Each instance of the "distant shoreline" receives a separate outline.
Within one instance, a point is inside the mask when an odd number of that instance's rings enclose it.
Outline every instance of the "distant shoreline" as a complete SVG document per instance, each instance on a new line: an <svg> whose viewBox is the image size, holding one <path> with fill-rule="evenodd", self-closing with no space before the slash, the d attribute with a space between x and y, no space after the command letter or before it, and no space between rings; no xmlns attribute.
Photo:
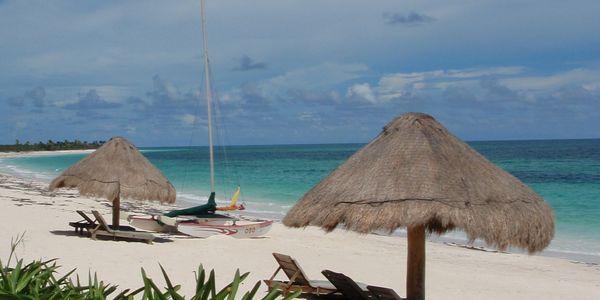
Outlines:
<svg viewBox="0 0 600 300"><path fill-rule="evenodd" d="M78 150L47 150L33 151L11 152L0 152L0 158L26 157L37 156L50 156L59 154L82 154L91 153L97 149L80 149Z"/></svg>
<svg viewBox="0 0 600 300"><path fill-rule="evenodd" d="M595 137L593 138L557 138L511 139L495 139L491 140L483 139L477 139L471 140L467 139L463 140L468 143L504 142L525 142L532 141L539 142L546 141L550 142L555 141L587 141L600 140L600 137ZM366 145L368 141L366 142L346 142L324 143L295 143L273 144L245 144L223 145L215 145L221 147L223 146L228 147L265 147L280 146L284 147L289 146L312 146L335 145ZM147 149L174 148L199 148L208 147L208 145L164 145L158 146L140 145L136 145L136 147L142 150ZM97 149L74 149L70 150L44 150L22 151L18 152L12 151L4 151L0 150L0 155L7 153L24 153L39 152L46 153L44 152L57 153L68 153L71 151L92 151ZM1 146L8 146L6 145L0 145Z"/></svg>

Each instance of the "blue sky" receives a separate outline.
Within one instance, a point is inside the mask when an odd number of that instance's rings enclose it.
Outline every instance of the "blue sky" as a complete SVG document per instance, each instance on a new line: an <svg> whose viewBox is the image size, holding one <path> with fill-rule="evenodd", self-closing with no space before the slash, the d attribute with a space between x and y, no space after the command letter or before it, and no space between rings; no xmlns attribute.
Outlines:
<svg viewBox="0 0 600 300"><path fill-rule="evenodd" d="M600 1L567 1L452 1L448 0L416 1L207 0L208 33L214 88L219 99L220 123L226 130L226 143L237 144L321 143L332 142L368 142L391 118L404 112L419 111L433 115L460 138L470 140L573 138L599 138L600 134L600 22ZM200 8L199 1L20 1L0 0L0 142L76 139L101 141L116 135L124 136L141 146L205 144L206 126L203 81Z"/></svg>

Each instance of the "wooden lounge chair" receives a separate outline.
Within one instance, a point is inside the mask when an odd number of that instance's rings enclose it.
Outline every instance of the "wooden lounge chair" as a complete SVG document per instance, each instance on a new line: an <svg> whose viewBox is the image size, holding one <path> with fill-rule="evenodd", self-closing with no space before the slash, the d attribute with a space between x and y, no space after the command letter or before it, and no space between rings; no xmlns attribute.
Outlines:
<svg viewBox="0 0 600 300"><path fill-rule="evenodd" d="M308 280L305 274L295 260L291 257L287 255L276 253L272 253L279 266L270 279L264 281L269 289L280 289L285 296L289 293L300 290L302 293L306 293L318 295L325 295L334 293L338 290L330 282L323 280ZM280 270L284 270L283 271L290 281L284 281L274 280L275 277Z"/></svg>
<svg viewBox="0 0 600 300"><path fill-rule="evenodd" d="M403 298L398 295L393 289L382 287L374 286L370 286L370 285L366 287L372 294L376 296L377 299L382 300L406 300L406 298Z"/></svg>
<svg viewBox="0 0 600 300"><path fill-rule="evenodd" d="M95 221L93 220L81 210L76 210L76 211L83 219L79 221L75 222L69 222L69 225L75 228L75 232L82 234L84 229L88 230L95 227L97 225Z"/></svg>
<svg viewBox="0 0 600 300"><path fill-rule="evenodd" d="M87 215L87 214L80 210L76 210L76 211L83 219L79 221L75 222L69 222L69 225L75 228L75 232L82 234L84 229L88 231L91 229L95 228L98 224L98 223ZM136 229L130 226L119 226L118 230L123 231L135 231ZM116 230L116 229L113 225L109 225L107 226L111 229Z"/></svg>
<svg viewBox="0 0 600 300"><path fill-rule="evenodd" d="M144 232L127 230L117 230L110 227L102 216L98 211L93 210L92 213L95 218L97 223L95 227L87 230L90 232L92 239L96 240L98 235L101 236L107 236L115 238L124 238L136 240L144 241L151 244L155 237L154 235L148 232Z"/></svg>
<svg viewBox="0 0 600 300"><path fill-rule="evenodd" d="M359 284L349 277L341 273L337 273L329 270L323 270L322 273L337 289L346 299L353 300L372 300L376 299L381 300L404 300L400 296L396 294L394 290L388 288L373 286L366 286L366 289L358 285Z"/></svg>

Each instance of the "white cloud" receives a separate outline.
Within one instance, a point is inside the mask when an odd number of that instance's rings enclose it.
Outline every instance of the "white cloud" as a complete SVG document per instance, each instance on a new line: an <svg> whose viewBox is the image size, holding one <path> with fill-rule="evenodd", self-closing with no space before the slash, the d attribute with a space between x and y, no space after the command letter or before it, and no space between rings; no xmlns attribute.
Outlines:
<svg viewBox="0 0 600 300"><path fill-rule="evenodd" d="M363 75L363 72L367 71L368 67L363 64L344 64L330 62L317 65L288 71L281 75L262 81L261 86L268 90L272 90L307 89L317 89L332 86L350 80L358 78Z"/></svg>
<svg viewBox="0 0 600 300"><path fill-rule="evenodd" d="M485 76L489 76L496 75L494 76L507 75L513 75L523 73L527 68L520 66L507 66L505 67L485 68L475 69L477 68L448 70L442 73L445 77L452 78L473 78Z"/></svg>
<svg viewBox="0 0 600 300"><path fill-rule="evenodd" d="M533 101L534 95L552 91L565 86L579 86L591 92L600 90L600 68L579 68L546 75L532 76L526 75L527 68L519 66L506 66L502 67L455 69L405 73L392 73L381 76L377 84L372 86L367 83L353 84L347 91L347 97L356 96L369 103L380 103L392 101L419 93L440 92L452 87L466 88L474 92L482 92L482 80L489 78L496 78L499 85L528 96L523 98L526 101Z"/></svg>
<svg viewBox="0 0 600 300"><path fill-rule="evenodd" d="M525 68L518 66L507 66L505 67L481 68L453 69L449 70L436 70L420 72L402 73L393 73L383 75L375 86L371 86L367 83L363 83L352 85L347 91L348 97L358 96L358 98L370 103L382 103L391 101L412 95L423 90L442 90L452 86L477 86L480 79L486 76L507 76L516 75L524 72Z"/></svg>
<svg viewBox="0 0 600 300"><path fill-rule="evenodd" d="M515 77L500 80L501 83L513 89L527 90L540 91L558 88L558 87L568 85L581 85L585 87L592 88L598 86L600 77L600 68L580 68L571 70L554 74L537 76Z"/></svg>
<svg viewBox="0 0 600 300"><path fill-rule="evenodd" d="M305 112L301 112L297 115L300 120L314 123L320 123L321 120L319 116L316 114L312 112L304 111Z"/></svg>
<svg viewBox="0 0 600 300"><path fill-rule="evenodd" d="M108 102L122 102L129 97L135 95L131 88L127 86L105 85L97 85L93 86L82 86L79 88L83 91L90 90L96 90L101 97Z"/></svg>
<svg viewBox="0 0 600 300"><path fill-rule="evenodd" d="M232 89L222 94L220 100L224 103L230 103L243 102L250 96L263 99L267 101L272 101L283 98L288 98L292 95L297 95L301 94L304 100L317 100L327 99L333 101L338 101L340 97L338 93L332 89L332 87L357 78L364 76L364 72L368 70L367 66L363 64L344 64L329 62L313 66L291 70L279 75L263 80L258 81L256 84L246 84Z"/></svg>
<svg viewBox="0 0 600 300"><path fill-rule="evenodd" d="M363 99L368 102L371 103L375 104L377 102L377 98L375 96L373 91L368 83L365 83L361 84L357 84L350 87L347 92L347 97L354 98L354 97L358 97L359 99Z"/></svg>
<svg viewBox="0 0 600 300"><path fill-rule="evenodd" d="M198 118L195 116L191 114L186 114L179 116L179 120L181 121L183 125L187 126L191 126L195 124L196 124Z"/></svg>
<svg viewBox="0 0 600 300"><path fill-rule="evenodd" d="M137 128L133 126L129 125L125 127L125 131L129 134L135 134L137 132Z"/></svg>

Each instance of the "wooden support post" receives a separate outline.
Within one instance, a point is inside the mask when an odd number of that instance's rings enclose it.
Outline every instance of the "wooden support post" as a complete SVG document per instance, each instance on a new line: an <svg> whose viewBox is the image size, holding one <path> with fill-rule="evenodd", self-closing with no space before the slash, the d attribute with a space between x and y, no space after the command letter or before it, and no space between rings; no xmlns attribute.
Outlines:
<svg viewBox="0 0 600 300"><path fill-rule="evenodd" d="M112 224L115 228L113 229L117 230L119 229L120 213L120 192L113 201L113 220Z"/></svg>
<svg viewBox="0 0 600 300"><path fill-rule="evenodd" d="M425 251L425 226L421 225L416 227L409 227L407 230L408 243L407 264L407 282L406 280L407 296L408 300L425 300L425 258L426 260Z"/></svg>

